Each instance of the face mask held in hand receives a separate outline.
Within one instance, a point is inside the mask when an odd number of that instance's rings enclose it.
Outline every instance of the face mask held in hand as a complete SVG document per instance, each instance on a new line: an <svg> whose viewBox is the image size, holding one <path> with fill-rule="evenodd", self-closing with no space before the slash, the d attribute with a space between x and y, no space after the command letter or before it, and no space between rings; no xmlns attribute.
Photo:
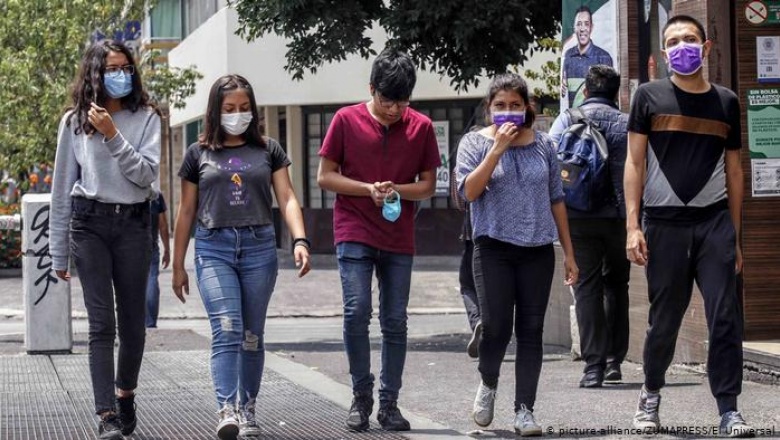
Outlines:
<svg viewBox="0 0 780 440"><path fill-rule="evenodd" d="M681 75L691 75L695 73L702 67L703 53L703 45L696 43L692 43L680 42L674 46L666 49L669 68L674 72Z"/></svg>
<svg viewBox="0 0 780 440"><path fill-rule="evenodd" d="M498 127L507 122L511 122L518 127L520 127L524 124L525 120L525 110L521 111L496 111L492 112L492 119L494 124Z"/></svg>
<svg viewBox="0 0 780 440"><path fill-rule="evenodd" d="M238 113L221 113L221 126L228 134L236 136L240 135L246 132L247 129L252 120L252 112L242 112Z"/></svg>
<svg viewBox="0 0 780 440"><path fill-rule="evenodd" d="M395 222L400 216L401 212L401 199L399 193L393 190L385 197L383 206L382 210L382 214L385 219L391 222Z"/></svg>

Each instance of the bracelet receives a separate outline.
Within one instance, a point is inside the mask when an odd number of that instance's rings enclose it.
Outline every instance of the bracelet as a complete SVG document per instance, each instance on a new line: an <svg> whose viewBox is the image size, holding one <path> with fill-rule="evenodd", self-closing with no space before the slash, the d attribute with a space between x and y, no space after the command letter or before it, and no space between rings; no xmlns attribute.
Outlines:
<svg viewBox="0 0 780 440"><path fill-rule="evenodd" d="M306 238L304 237L300 237L302 238L294 238L292 247L293 249L298 246L304 246L307 250L311 250L311 245L310 241Z"/></svg>

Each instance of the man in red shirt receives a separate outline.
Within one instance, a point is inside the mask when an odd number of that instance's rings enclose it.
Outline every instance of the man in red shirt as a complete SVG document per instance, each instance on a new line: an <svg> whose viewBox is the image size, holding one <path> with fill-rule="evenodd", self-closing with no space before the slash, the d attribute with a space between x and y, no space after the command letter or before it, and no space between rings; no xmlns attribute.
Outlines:
<svg viewBox="0 0 780 440"><path fill-rule="evenodd" d="M407 431L411 427L397 407L407 346L407 313L414 249L414 202L431 197L435 189L435 170L441 163L431 119L408 107L416 80L416 67L405 53L385 49L375 60L372 67L369 89L372 97L368 102L342 108L334 116L319 152L321 159L318 172L318 182L321 188L337 193L334 209L334 234L344 300L344 341L352 378L354 398L346 423L350 430L363 431L369 429L369 417L373 410L373 377L370 367L369 325L372 313L371 286L374 269L378 280L380 319L382 338L378 421L384 430Z"/></svg>

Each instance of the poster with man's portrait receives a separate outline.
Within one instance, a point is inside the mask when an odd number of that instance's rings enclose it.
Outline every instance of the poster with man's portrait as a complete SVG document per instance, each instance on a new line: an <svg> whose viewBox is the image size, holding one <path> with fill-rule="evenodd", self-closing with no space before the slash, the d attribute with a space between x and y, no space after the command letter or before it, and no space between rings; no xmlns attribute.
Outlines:
<svg viewBox="0 0 780 440"><path fill-rule="evenodd" d="M605 64L619 70L618 55L618 21L617 0L563 0L562 19L561 103L561 111L571 107L576 107L584 101L584 81L590 65Z"/></svg>

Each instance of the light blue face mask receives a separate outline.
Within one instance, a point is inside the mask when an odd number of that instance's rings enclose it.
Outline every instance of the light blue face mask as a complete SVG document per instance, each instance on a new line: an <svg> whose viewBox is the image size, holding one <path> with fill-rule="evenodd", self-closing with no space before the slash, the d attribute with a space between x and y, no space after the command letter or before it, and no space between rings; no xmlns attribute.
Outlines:
<svg viewBox="0 0 780 440"><path fill-rule="evenodd" d="M116 99L122 98L130 94L133 91L132 74L126 74L124 71L120 71L114 74L104 74L104 87L109 97Z"/></svg>
<svg viewBox="0 0 780 440"><path fill-rule="evenodd" d="M393 190L385 197L383 206L382 210L382 214L385 219L391 222L395 222L400 217L401 211L401 199L399 193Z"/></svg>

